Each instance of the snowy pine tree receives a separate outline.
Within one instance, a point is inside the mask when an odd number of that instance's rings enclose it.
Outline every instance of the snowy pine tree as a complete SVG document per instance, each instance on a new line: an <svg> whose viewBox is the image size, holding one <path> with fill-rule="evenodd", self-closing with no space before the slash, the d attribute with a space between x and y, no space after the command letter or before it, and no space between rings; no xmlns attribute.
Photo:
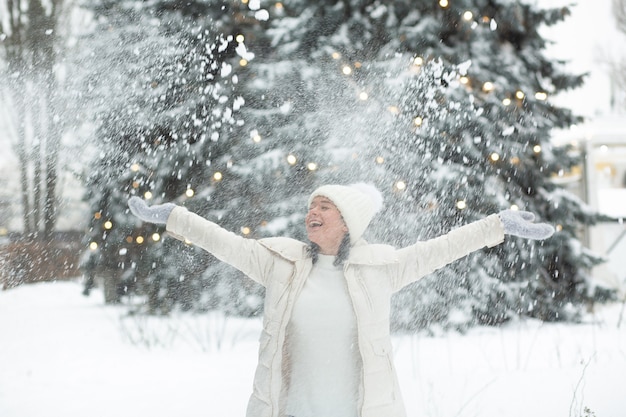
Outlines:
<svg viewBox="0 0 626 417"><path fill-rule="evenodd" d="M129 214L126 202L131 195L138 195L154 204L167 201L176 202L210 218L218 216L211 212L213 195L222 175L220 171L229 164L230 134L240 121L236 114L244 102L236 93L238 77L231 64L237 60L233 36L216 30L233 29L230 12L222 22L211 22L211 16L221 14L226 6L219 7L207 2L194 2L182 7L170 2L148 5L137 3L102 3L94 8L99 20L98 29L84 41L89 56L107 67L94 66L87 74L88 96L80 97L85 102L102 104L90 109L98 124L96 135L97 152L87 177L87 198L94 214L88 239L91 248L83 262L88 275L103 275L109 287L109 300L114 301L126 293L145 295L150 312L168 311L177 305L185 309L214 307L215 301L204 294L214 283L216 277L204 271L216 261L197 248L168 239L162 239L163 227L142 223Z"/></svg>
<svg viewBox="0 0 626 417"><path fill-rule="evenodd" d="M543 10L521 2L468 0L459 2L405 1L334 1L320 2L294 1L272 7L266 31L255 33L251 46L258 56L248 69L251 81L245 83L246 127L256 129L267 144L248 160L255 169L248 171L248 179L269 198L252 201L259 204L256 224L281 225L271 231L298 237L304 199L314 186L326 182L373 181L386 195L387 211L372 224L371 238L400 246L438 235L455 227L511 207L535 212L540 220L555 224L559 233L550 240L539 242L510 238L502 246L471 255L397 295L395 327L413 329L437 323L462 327L475 323L500 323L520 314L548 320L574 319L578 307L593 297L588 268L600 261L579 240L580 228L597 220L583 202L556 186L554 179L580 162L575 152L550 145L550 129L567 127L579 120L570 110L551 105L550 96L582 84L582 76L569 74L543 54L546 43L537 30L543 25L553 25L566 17L568 9Z"/></svg>

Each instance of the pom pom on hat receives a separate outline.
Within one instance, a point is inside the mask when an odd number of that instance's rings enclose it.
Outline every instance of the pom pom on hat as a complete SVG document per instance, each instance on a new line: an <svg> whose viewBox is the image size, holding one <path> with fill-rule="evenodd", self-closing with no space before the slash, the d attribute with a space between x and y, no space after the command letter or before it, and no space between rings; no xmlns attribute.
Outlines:
<svg viewBox="0 0 626 417"><path fill-rule="evenodd" d="M309 206L314 198L318 196L324 196L331 200L339 210L350 233L350 240L352 245L358 241L362 236L373 217L383 206L383 197L379 190L372 184L362 183L357 183L348 186L342 185L325 185L318 188L310 195L308 202Z"/></svg>

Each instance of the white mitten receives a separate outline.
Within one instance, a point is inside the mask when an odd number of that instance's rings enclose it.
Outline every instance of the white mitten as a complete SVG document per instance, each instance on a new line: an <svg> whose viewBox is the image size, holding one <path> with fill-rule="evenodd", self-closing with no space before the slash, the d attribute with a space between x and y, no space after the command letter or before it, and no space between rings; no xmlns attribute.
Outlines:
<svg viewBox="0 0 626 417"><path fill-rule="evenodd" d="M553 235L555 230L554 227L546 223L532 223L535 217L533 213L525 211L503 210L498 215L504 227L505 234L508 234L530 239L541 240L548 238Z"/></svg>
<svg viewBox="0 0 626 417"><path fill-rule="evenodd" d="M130 210L135 216L144 221L157 224L166 224L168 218L171 212L176 206L174 203L167 203L159 205L155 205L150 207L141 198L134 196L129 199L128 204Z"/></svg>

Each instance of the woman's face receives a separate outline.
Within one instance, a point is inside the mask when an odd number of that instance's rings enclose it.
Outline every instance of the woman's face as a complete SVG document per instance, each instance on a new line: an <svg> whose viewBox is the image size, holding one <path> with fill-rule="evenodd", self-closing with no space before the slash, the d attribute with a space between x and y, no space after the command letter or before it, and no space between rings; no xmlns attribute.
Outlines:
<svg viewBox="0 0 626 417"><path fill-rule="evenodd" d="M348 230L339 211L329 198L321 196L317 196L312 201L305 219L306 230L309 240L319 246L321 254L332 255L337 255L339 247L344 237Z"/></svg>

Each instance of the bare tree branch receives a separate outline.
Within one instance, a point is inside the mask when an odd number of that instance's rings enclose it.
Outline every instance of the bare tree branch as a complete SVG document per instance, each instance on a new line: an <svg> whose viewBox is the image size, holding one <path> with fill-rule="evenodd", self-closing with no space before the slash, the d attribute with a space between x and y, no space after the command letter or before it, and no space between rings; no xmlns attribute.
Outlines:
<svg viewBox="0 0 626 417"><path fill-rule="evenodd" d="M613 12L618 30L626 35L626 0L613 0Z"/></svg>

